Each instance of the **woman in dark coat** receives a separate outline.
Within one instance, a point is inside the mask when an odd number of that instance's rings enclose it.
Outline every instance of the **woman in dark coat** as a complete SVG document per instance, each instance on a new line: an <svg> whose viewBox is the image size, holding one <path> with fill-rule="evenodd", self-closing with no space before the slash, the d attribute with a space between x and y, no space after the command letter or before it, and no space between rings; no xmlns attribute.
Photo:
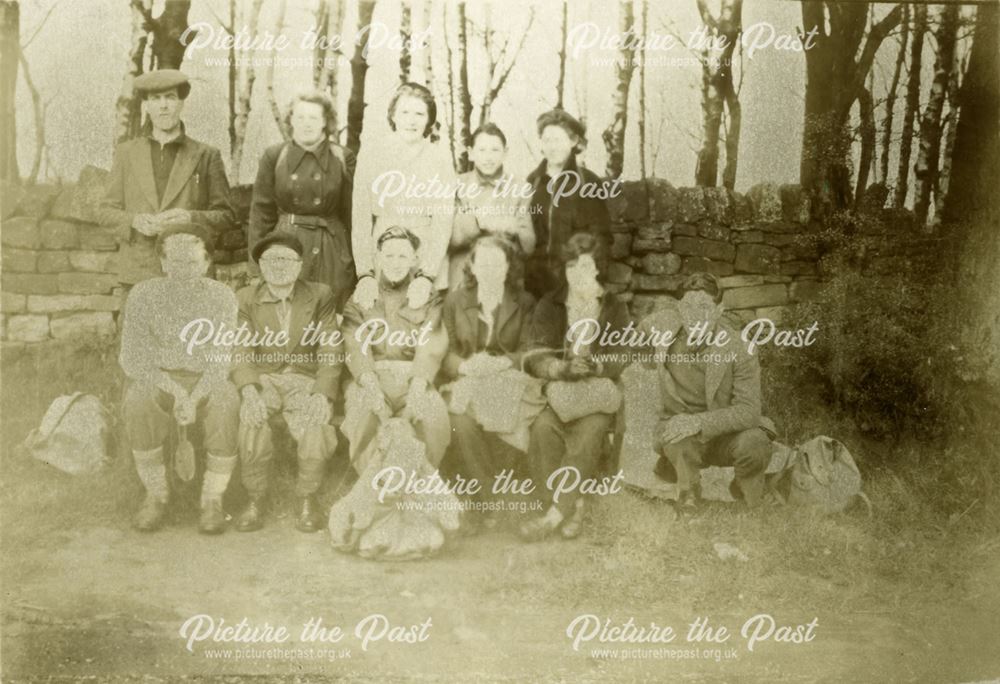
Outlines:
<svg viewBox="0 0 1000 684"><path fill-rule="evenodd" d="M584 500L578 489L555 496L548 484L553 473L562 468L573 469L582 482L595 477L605 441L615 424L623 400L616 381L628 363L628 346L604 344L596 331L622 331L628 327L630 317L626 303L603 288L603 276L607 261L599 238L589 234L575 234L562 248L560 255L564 267L561 287L539 300L532 317L529 350L525 355L526 367L531 374L548 382L546 393L549 404L532 424L528 459L536 492L542 497L546 513L521 525L520 534L526 541L537 541L557 531L566 539L579 536L583 524Z"/></svg>
<svg viewBox="0 0 1000 684"><path fill-rule="evenodd" d="M588 233L598 237L604 248L609 250L611 244L610 217L604 200L593 197L583 197L583 188L599 185L602 179L578 162L577 156L586 146L586 133L584 125L562 109L554 109L540 115L536 123L544 159L526 180L534 187L531 212L536 238L534 255L529 259L526 277L526 288L537 297L553 291L561 281L559 251L571 236L578 233ZM559 196L553 201L554 189Z"/></svg>
<svg viewBox="0 0 1000 684"><path fill-rule="evenodd" d="M260 162L253 191L248 240L250 249L269 232L276 230L293 233L304 245L302 279L327 284L333 291L339 312L356 283L350 236L351 206L355 160L351 152L333 142L335 130L333 102L324 92L314 91L295 96L290 105L287 118L292 140L266 148Z"/></svg>
<svg viewBox="0 0 1000 684"><path fill-rule="evenodd" d="M444 304L444 320L449 339L449 350L442 367L444 377L452 383L448 387L452 440L446 468L449 475L459 475L468 480L475 479L481 487L475 498L482 501L490 501L494 479L501 469L512 466L518 454L527 451L530 426L545 404L538 381L520 370L521 355L528 342L528 330L535 301L521 286L522 254L512 238L487 234L477 239L470 252L463 286L449 293ZM488 524L492 516L486 515L483 520Z"/></svg>

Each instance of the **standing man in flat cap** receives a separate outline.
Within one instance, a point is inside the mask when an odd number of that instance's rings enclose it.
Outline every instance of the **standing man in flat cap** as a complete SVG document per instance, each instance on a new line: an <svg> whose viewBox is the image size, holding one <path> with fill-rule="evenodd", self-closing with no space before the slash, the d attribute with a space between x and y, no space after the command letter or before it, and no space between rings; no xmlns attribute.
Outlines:
<svg viewBox="0 0 1000 684"><path fill-rule="evenodd" d="M253 245L251 257L259 265L262 281L239 291L239 326L246 326L253 345L239 348L231 376L241 395L239 446L243 482L251 501L236 521L238 531L251 531L261 529L273 450L268 417L279 410L297 446L298 470L296 493L298 500L296 528L304 532L315 532L326 524L315 497L321 485L327 462L337 446L336 429L330 422L333 404L338 392L343 347L336 315L337 296L327 284L301 280L304 246L296 236L285 232L272 232Z"/></svg>
<svg viewBox="0 0 1000 684"><path fill-rule="evenodd" d="M164 445L171 431L202 420L207 458L202 484L199 529L204 534L218 534L226 528L222 500L236 462L239 419L239 396L229 377L231 350L217 334L235 329L237 315L237 298L227 286L204 276L211 262L207 244L210 238L205 227L193 224L174 224L161 231L155 242L165 276L145 279L130 290L125 305L119 362L128 380L123 407L125 428L138 474L147 495L133 522L139 531L150 532L162 526L169 492ZM194 463L185 469L180 447L174 453L174 466L185 480L193 475Z"/></svg>
<svg viewBox="0 0 1000 684"><path fill-rule="evenodd" d="M118 256L118 270L121 282L130 285L160 274L159 262L154 247L156 238L167 226L177 223L196 223L208 227L212 242L211 251L216 236L232 224L233 215L225 169L219 150L194 140L185 134L181 116L190 87L187 77L178 70L164 69L140 75L135 81L134 87L148 120L140 137L122 143L117 147L106 194L99 213L101 224L119 226L121 246Z"/></svg>

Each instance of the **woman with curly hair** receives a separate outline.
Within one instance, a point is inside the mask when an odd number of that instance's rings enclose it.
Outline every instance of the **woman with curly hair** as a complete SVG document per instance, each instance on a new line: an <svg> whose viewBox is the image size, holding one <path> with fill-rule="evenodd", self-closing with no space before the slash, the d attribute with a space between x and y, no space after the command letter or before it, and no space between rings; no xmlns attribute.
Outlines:
<svg viewBox="0 0 1000 684"><path fill-rule="evenodd" d="M326 284L333 290L339 312L350 294L355 278L350 236L351 206L354 169L354 155L334 142L335 130L334 103L325 92L311 91L295 95L288 107L286 122L292 139L267 148L261 158L254 187L250 216L248 241L250 250L269 233L276 230L288 232L296 236L304 246L301 279Z"/></svg>
<svg viewBox="0 0 1000 684"><path fill-rule="evenodd" d="M390 226L406 228L419 238L418 269L409 287L408 298L411 307L420 308L429 300L434 290L447 288L447 269L446 252L451 239L455 188L453 163L448 149L437 142L437 106L427 87L414 83L405 83L398 88L388 106L389 135L366 140L359 153L357 179L353 201L353 251L359 280L353 299L364 308L372 308L379 291L374 268L376 239Z"/></svg>

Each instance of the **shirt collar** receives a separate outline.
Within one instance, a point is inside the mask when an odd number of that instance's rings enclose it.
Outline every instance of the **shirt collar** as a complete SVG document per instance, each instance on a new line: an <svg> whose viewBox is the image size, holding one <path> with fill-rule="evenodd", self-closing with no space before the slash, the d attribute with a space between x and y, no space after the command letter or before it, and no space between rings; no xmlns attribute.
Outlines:
<svg viewBox="0 0 1000 684"><path fill-rule="evenodd" d="M485 176L476 168L473 169L473 177L479 185L490 187L495 187L504 177L505 172L502 166L495 176L491 178Z"/></svg>
<svg viewBox="0 0 1000 684"><path fill-rule="evenodd" d="M183 145L187 139L184 123L180 121L180 132L178 136L167 142L164 146L169 145ZM151 122L147 120L142 129L142 135L147 138L148 138L151 143L161 144L153 138Z"/></svg>
<svg viewBox="0 0 1000 684"><path fill-rule="evenodd" d="M329 159L329 145L324 139L314 151L307 150L293 141L289 143L288 159L289 167L292 171L296 169L307 155L314 157L324 171L328 171Z"/></svg>
<svg viewBox="0 0 1000 684"><path fill-rule="evenodd" d="M257 287L256 296L257 303L278 303L282 301L291 301L299 288L297 280L293 287L289 292L287 298L283 300L278 298L274 295L266 282L262 280Z"/></svg>

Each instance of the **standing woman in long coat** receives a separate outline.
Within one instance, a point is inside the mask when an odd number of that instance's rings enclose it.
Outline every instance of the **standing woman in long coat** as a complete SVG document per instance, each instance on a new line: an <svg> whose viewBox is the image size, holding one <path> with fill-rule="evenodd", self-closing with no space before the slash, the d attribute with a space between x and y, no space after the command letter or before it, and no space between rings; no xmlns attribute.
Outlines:
<svg viewBox="0 0 1000 684"><path fill-rule="evenodd" d="M447 147L437 141L437 107L432 95L425 86L414 83L406 83L398 87L388 106L389 135L367 139L360 150L353 205L353 247L359 282L353 298L362 308L371 308L379 295L375 264L376 244L379 236L392 226L406 228L419 238L418 267L407 292L410 308L422 308L435 291L448 288L447 248L451 240L456 187L453 162Z"/></svg>
<svg viewBox="0 0 1000 684"><path fill-rule="evenodd" d="M289 232L297 237L304 246L301 279L326 284L333 290L338 312L342 309L354 286L355 276L350 233L355 158L349 150L333 142L335 131L334 102L323 91L310 91L296 96L289 105L286 122L291 132L291 140L267 148L261 158L253 191L248 240L250 251L261 239L274 230Z"/></svg>
<svg viewBox="0 0 1000 684"><path fill-rule="evenodd" d="M583 123L559 108L540 114L536 124L544 158L536 169L528 175L527 180L534 188L531 206L531 217L534 224L536 238L534 254L529 258L526 276L526 286L529 292L539 298L559 287L562 280L561 248L573 236L580 233L590 234L597 238L604 250L610 250L611 244L610 215L604 200L585 195L581 188L599 185L602 179L578 161L578 156L586 147L586 130ZM553 190L566 192L564 196L553 198Z"/></svg>

